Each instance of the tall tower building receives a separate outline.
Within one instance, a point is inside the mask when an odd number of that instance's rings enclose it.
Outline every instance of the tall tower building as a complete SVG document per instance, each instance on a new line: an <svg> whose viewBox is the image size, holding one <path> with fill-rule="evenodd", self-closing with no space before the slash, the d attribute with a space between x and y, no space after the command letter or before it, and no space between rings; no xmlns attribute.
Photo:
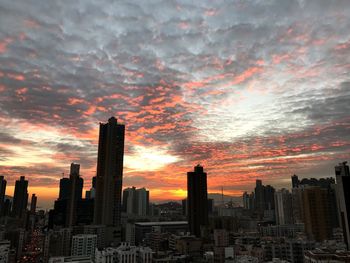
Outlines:
<svg viewBox="0 0 350 263"><path fill-rule="evenodd" d="M190 232L198 237L202 234L200 230L201 226L205 226L208 225L208 209L207 202L208 204L207 191L207 175L204 171L202 166L198 165L194 167L194 172L187 172L187 193L188 217L188 221Z"/></svg>
<svg viewBox="0 0 350 263"><path fill-rule="evenodd" d="M6 186L7 182L4 178L4 176L0 176L0 216L3 216L5 213L4 205L5 203L5 198Z"/></svg>
<svg viewBox="0 0 350 263"><path fill-rule="evenodd" d="M31 206L30 211L33 215L36 211L37 199L37 196L34 194L32 194L31 201Z"/></svg>
<svg viewBox="0 0 350 263"><path fill-rule="evenodd" d="M76 220L76 216L77 204L82 198L83 183L83 179L80 176L80 166L79 164L71 163L70 172L70 187L68 203L67 224L68 226L72 226L75 225Z"/></svg>
<svg viewBox="0 0 350 263"><path fill-rule="evenodd" d="M292 201L292 197L291 193L287 190L286 189L282 189L274 193L275 205L276 222L278 225L282 225L293 224L293 216Z"/></svg>
<svg viewBox="0 0 350 263"><path fill-rule="evenodd" d="M149 212L149 191L144 188L137 189L134 187L130 188L128 188L124 189L123 194L123 198L122 207L123 211L129 214L133 214L141 216L146 216Z"/></svg>
<svg viewBox="0 0 350 263"><path fill-rule="evenodd" d="M28 199L28 192L27 190L28 186L28 182L23 175L22 177L21 175L20 180L16 180L14 193L13 200L12 215L15 217L19 218L23 218L25 215L27 207Z"/></svg>
<svg viewBox="0 0 350 263"><path fill-rule="evenodd" d="M255 208L260 211L264 211L265 209L264 187L261 180L256 180L256 186L254 191L255 197Z"/></svg>
<svg viewBox="0 0 350 263"><path fill-rule="evenodd" d="M335 167L336 181L336 193L338 205L340 221L343 229L344 242L346 243L348 249L350 249L350 192L350 174L349 167L346 162L344 162L339 164L339 165Z"/></svg>
<svg viewBox="0 0 350 263"><path fill-rule="evenodd" d="M122 186L123 166L124 148L125 126L118 123L116 118L112 117L108 121L108 123L100 123L99 141L98 150L97 166L96 185L94 216L94 223L110 226L120 226L121 206L121 196Z"/></svg>
<svg viewBox="0 0 350 263"><path fill-rule="evenodd" d="M323 241L331 238L332 234L332 225L330 213L330 202L327 190L317 186L315 187L307 187L303 190L302 195L303 208L303 212L305 227L305 231L309 238L313 239L318 242L322 242Z"/></svg>
<svg viewBox="0 0 350 263"><path fill-rule="evenodd" d="M292 186L292 188L298 188L299 186L300 181L299 180L298 176L294 174L295 175L291 176Z"/></svg>
<svg viewBox="0 0 350 263"><path fill-rule="evenodd" d="M58 200L64 200L69 199L70 193L70 179L68 178L63 178L61 179L60 180L59 195Z"/></svg>

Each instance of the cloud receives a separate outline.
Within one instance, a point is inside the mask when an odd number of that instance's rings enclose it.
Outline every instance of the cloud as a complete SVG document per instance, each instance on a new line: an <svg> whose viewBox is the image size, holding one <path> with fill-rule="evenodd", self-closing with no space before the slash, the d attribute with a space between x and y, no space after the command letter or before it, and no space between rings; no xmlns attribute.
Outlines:
<svg viewBox="0 0 350 263"><path fill-rule="evenodd" d="M98 122L104 122L113 114L126 125L126 155L124 184L150 187L160 197L165 190L175 195L184 194L186 173L197 163L203 163L209 173L209 190L216 191L224 182L233 194L251 188L257 176L284 187L290 174L300 172L306 175L329 176L334 165L349 155L349 80L350 6L347 0L329 0L217 1L156 0L146 1L135 0L126 2L104 1L44 2L39 5L33 1L0 1L0 121L3 128L0 134L0 172L6 176L18 176L20 172L27 173L33 187L57 186L57 175L68 168L71 161L80 162L86 180L95 174L98 128ZM135 163L151 164L134 166ZM330 170L317 168L328 166Z"/></svg>

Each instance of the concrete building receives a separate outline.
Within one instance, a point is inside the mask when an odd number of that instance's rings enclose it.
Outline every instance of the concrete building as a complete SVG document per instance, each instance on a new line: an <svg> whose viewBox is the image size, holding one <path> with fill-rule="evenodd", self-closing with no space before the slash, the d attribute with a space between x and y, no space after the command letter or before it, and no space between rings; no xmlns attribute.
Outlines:
<svg viewBox="0 0 350 263"><path fill-rule="evenodd" d="M106 242L107 232L106 234L107 229L106 226L102 225L85 225L84 228L84 234L96 235L97 237L97 248L100 249L106 247Z"/></svg>
<svg viewBox="0 0 350 263"><path fill-rule="evenodd" d="M54 257L58 257L62 256L66 257L71 255L71 239L72 233L70 228L61 228L63 229L55 230L51 230L46 234L44 242L44 248L43 252L44 262L46 262L49 258Z"/></svg>
<svg viewBox="0 0 350 263"><path fill-rule="evenodd" d="M202 166L197 165L192 172L187 172L187 190L188 220L189 228L190 232L198 237L202 236L201 235L201 227L208 225L208 209L207 202L208 204L207 189L207 175L204 171Z"/></svg>
<svg viewBox="0 0 350 263"><path fill-rule="evenodd" d="M115 248L109 247L102 250L96 250L95 257L95 263L111 263L115 262L122 263L152 263L152 250L147 247L141 247L131 246L129 243L123 242L120 246Z"/></svg>
<svg viewBox="0 0 350 263"><path fill-rule="evenodd" d="M303 213L306 233L310 239L313 239L319 242L323 241L327 239L331 239L332 235L332 227L330 215L330 201L328 197L328 193L326 189L323 189L319 187L308 187L304 189L302 194L303 204Z"/></svg>
<svg viewBox="0 0 350 263"><path fill-rule="evenodd" d="M70 187L67 208L67 217L66 226L70 227L75 225L77 220L77 207L78 202L82 200L83 180L80 176L80 166L79 164L71 163L70 169L69 186Z"/></svg>
<svg viewBox="0 0 350 263"><path fill-rule="evenodd" d="M348 250L350 250L350 189L350 174L349 167L346 162L344 162L339 164L339 165L335 167L336 181L336 193L338 206L339 216L341 224L343 231L344 241L347 246Z"/></svg>
<svg viewBox="0 0 350 263"><path fill-rule="evenodd" d="M10 241L6 240L2 240L1 242L0 240L0 263L8 263L9 261L9 257L11 244Z"/></svg>
<svg viewBox="0 0 350 263"><path fill-rule="evenodd" d="M316 249L314 250L306 251L304 255L304 263L341 263L343 262L350 263L350 252L348 251L338 251L323 249Z"/></svg>
<svg viewBox="0 0 350 263"><path fill-rule="evenodd" d="M85 234L80 234L78 235L74 235L72 239L72 243L71 254L73 256L90 256L94 257L95 253L95 250L97 246L97 235Z"/></svg>
<svg viewBox="0 0 350 263"><path fill-rule="evenodd" d="M5 199L6 187L7 182L4 178L4 176L0 176L0 217L5 215L6 214L5 211L4 207L5 203Z"/></svg>
<svg viewBox="0 0 350 263"><path fill-rule="evenodd" d="M24 179L26 178L22 175L19 180L16 180L14 194L13 199L12 214L14 217L23 219L25 217L27 209L28 199L28 190L27 192L28 185L28 181Z"/></svg>
<svg viewBox="0 0 350 263"><path fill-rule="evenodd" d="M145 238L147 233L151 233L154 228L155 227L159 227L161 233L171 233L176 234L181 232L184 233L188 232L188 223L185 221L172 221L166 222L168 221L163 221L161 222L138 222L134 224L135 226L135 244L138 245L142 243L142 242Z"/></svg>
<svg viewBox="0 0 350 263"><path fill-rule="evenodd" d="M275 213L276 223L279 225L286 225L293 224L292 201L292 197L291 193L287 190L286 189L282 189L278 191L277 190L274 194L275 208Z"/></svg>
<svg viewBox="0 0 350 263"><path fill-rule="evenodd" d="M123 168L124 148L125 126L118 123L116 118L112 117L108 121L108 123L100 123L97 166L97 168L95 202L94 215L94 224L99 225L116 226L120 226L121 214L121 203Z"/></svg>
<svg viewBox="0 0 350 263"><path fill-rule="evenodd" d="M65 262L74 263L94 263L90 256L70 256L68 257L51 257L48 261L48 263L67 263Z"/></svg>
<svg viewBox="0 0 350 263"><path fill-rule="evenodd" d="M123 194L123 209L125 213L141 216L145 216L149 214L149 191L148 191L144 188L137 189L134 187L130 187L132 188L128 188L124 189Z"/></svg>

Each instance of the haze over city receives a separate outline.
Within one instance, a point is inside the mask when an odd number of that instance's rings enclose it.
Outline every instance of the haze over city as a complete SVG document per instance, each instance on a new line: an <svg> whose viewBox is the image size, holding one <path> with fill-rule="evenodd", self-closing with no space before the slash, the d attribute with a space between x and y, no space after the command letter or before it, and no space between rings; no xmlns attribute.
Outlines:
<svg viewBox="0 0 350 263"><path fill-rule="evenodd" d="M176 0L154 1L46 1L39 3L32 1L0 1L0 173L9 182L5 194L13 195L14 181L23 175L30 181L29 193L38 193L38 207L50 208L58 194L58 185L63 173L68 176L71 162L79 163L87 190L96 170L99 124L114 115L125 127L125 150L123 186L148 187L152 201L179 200L186 196L186 173L198 164L203 165L208 175L208 192L218 193L223 185L226 195L241 196L244 191L252 191L256 178L278 187L290 187L290 175L319 178L334 176L334 165L349 159L350 99L350 6L348 0L228 1L184 1Z"/></svg>

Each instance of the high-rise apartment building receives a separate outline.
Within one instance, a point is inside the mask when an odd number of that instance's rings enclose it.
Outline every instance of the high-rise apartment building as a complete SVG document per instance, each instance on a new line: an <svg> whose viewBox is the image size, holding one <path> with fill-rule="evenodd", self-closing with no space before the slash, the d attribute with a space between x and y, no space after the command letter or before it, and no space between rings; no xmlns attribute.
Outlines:
<svg viewBox="0 0 350 263"><path fill-rule="evenodd" d="M349 167L346 162L344 162L339 164L339 165L335 167L336 181L336 193L338 205L339 215L340 220L343 230L344 241L346 244L348 249L350 249L350 192L350 174Z"/></svg>
<svg viewBox="0 0 350 263"><path fill-rule="evenodd" d="M194 172L187 172L187 193L188 217L188 221L190 232L198 237L201 235L201 227L208 225L208 209L207 202L208 204L207 189L207 175L204 171L202 166L198 165L194 167Z"/></svg>
<svg viewBox="0 0 350 263"><path fill-rule="evenodd" d="M128 188L124 189L123 194L123 209L126 213L131 214L142 216L148 215L149 211L149 191L148 191L144 188L137 189L134 187L130 188Z"/></svg>
<svg viewBox="0 0 350 263"><path fill-rule="evenodd" d="M31 206L30 211L33 215L36 211L37 199L37 196L34 194L32 194L31 201Z"/></svg>
<svg viewBox="0 0 350 263"><path fill-rule="evenodd" d="M101 224L111 226L120 226L121 204L121 194L122 188L123 166L124 146L125 126L118 123L116 118L112 117L108 120L108 123L100 123L98 152L97 165L96 187L94 216L94 224Z"/></svg>
<svg viewBox="0 0 350 263"><path fill-rule="evenodd" d="M91 256L93 259L95 255L95 250L97 246L97 235L85 234L84 234L73 235L72 240L71 255L74 256Z"/></svg>
<svg viewBox="0 0 350 263"><path fill-rule="evenodd" d="M70 193L70 182L69 178L64 178L60 179L59 193L59 197L58 200L65 200L69 199Z"/></svg>
<svg viewBox="0 0 350 263"><path fill-rule="evenodd" d="M275 202L275 207L276 223L279 225L284 225L293 224L293 216L292 201L292 197L291 193L287 190L286 189L282 189L280 190L275 192L274 196Z"/></svg>
<svg viewBox="0 0 350 263"><path fill-rule="evenodd" d="M28 181L24 179L26 178L22 175L19 180L16 180L14 193L13 200L12 214L13 216L18 218L22 218L25 216L27 208L28 200L28 190L27 192L28 185Z"/></svg>
<svg viewBox="0 0 350 263"><path fill-rule="evenodd" d="M77 216L77 204L82 198L83 183L83 179L80 176L80 166L79 164L71 163L70 169L70 173L69 182L70 186L69 197L67 207L67 219L66 224L67 226L71 226L75 225Z"/></svg>
<svg viewBox="0 0 350 263"><path fill-rule="evenodd" d="M330 212L330 202L327 190L320 187L308 187L303 190L302 194L303 210L303 214L306 234L307 234L309 238L313 239L318 242L320 242L331 238L332 234L332 226Z"/></svg>
<svg viewBox="0 0 350 263"><path fill-rule="evenodd" d="M0 176L0 216L3 216L5 213L4 205L5 201L5 197L6 187L7 182L4 178L4 176Z"/></svg>

